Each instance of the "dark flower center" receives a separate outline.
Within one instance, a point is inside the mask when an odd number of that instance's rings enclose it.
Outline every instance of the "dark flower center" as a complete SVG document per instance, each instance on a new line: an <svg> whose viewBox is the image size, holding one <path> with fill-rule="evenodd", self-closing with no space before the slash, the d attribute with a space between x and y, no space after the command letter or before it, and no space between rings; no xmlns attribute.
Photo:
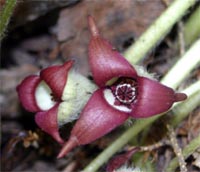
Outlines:
<svg viewBox="0 0 200 172"><path fill-rule="evenodd" d="M125 83L126 84L119 84L116 88L115 93L114 93L117 99L121 102L126 104L130 104L135 98L136 94L135 93L135 87L133 87L129 84Z"/></svg>
<svg viewBox="0 0 200 172"><path fill-rule="evenodd" d="M121 104L130 105L135 100L137 95L137 91L136 87L137 85L135 80L127 78L120 78L117 82L112 85L114 86L111 86L111 88L112 92L116 99L115 105L116 104Z"/></svg>

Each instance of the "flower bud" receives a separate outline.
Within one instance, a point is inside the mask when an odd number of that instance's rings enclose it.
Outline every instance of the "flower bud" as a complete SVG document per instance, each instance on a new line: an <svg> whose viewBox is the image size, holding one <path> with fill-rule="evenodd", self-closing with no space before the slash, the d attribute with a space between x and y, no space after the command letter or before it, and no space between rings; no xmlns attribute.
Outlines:
<svg viewBox="0 0 200 172"><path fill-rule="evenodd" d="M106 170L106 172L113 172L113 171L118 169L123 165L132 157L134 153L138 152L141 149L138 147L136 147L120 155L116 156L111 160L108 163Z"/></svg>

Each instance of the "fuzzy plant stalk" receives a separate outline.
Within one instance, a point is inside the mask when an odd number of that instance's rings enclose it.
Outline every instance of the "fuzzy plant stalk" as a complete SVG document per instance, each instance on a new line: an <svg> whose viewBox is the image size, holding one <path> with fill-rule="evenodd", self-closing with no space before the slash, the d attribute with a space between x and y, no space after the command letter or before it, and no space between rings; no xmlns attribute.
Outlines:
<svg viewBox="0 0 200 172"><path fill-rule="evenodd" d="M191 15L187 21L184 26L184 40L186 47L187 47L193 43L191 42L193 42L199 37L200 33L200 21L199 23L200 15L200 6L198 6L198 7Z"/></svg>
<svg viewBox="0 0 200 172"><path fill-rule="evenodd" d="M87 172L93 172L95 171L106 162L108 161L110 157L111 157L119 150L125 145L127 144L129 140L130 140L140 132L141 132L143 128L147 127L161 116L155 116L150 118L141 120L137 120L131 128L130 128L116 140L107 148L97 157L82 171ZM189 111L190 112L199 105L199 99L200 99L198 95L199 95L200 91L199 83L198 82L193 84L190 87L182 91L188 93L188 99L183 103L178 104L175 109L172 109L174 114L180 113L179 112L179 110L185 108L183 111L184 112L180 115L183 117L176 121L178 122L188 115ZM189 104L190 102L190 105L185 107L184 105L188 103ZM175 121L172 118L172 122L173 126L175 126L173 121ZM195 87L196 87L196 89L192 89ZM173 117L176 118L176 115ZM195 94L195 98L194 100L194 96Z"/></svg>
<svg viewBox="0 0 200 172"><path fill-rule="evenodd" d="M191 141L183 150L183 155L185 159L189 157L194 151L200 147L200 135L199 135ZM166 172L169 172L176 171L174 170L178 167L179 163L178 165L178 160L179 159L175 158L171 160L168 167L167 166Z"/></svg>
<svg viewBox="0 0 200 172"><path fill-rule="evenodd" d="M2 40L5 34L6 29L9 22L11 16L13 12L14 8L16 4L16 0L6 0L4 5L3 7L1 12L0 10L0 40Z"/></svg>
<svg viewBox="0 0 200 172"><path fill-rule="evenodd" d="M196 0L175 0L167 9L167 10L163 12L161 16L151 25L141 37L137 40L135 44L130 47L129 48L124 54L124 55L130 63L135 64L142 60L143 57L154 47L159 43L170 30L175 23L184 15L188 8L195 4Z"/></svg>
<svg viewBox="0 0 200 172"><path fill-rule="evenodd" d="M183 57L178 60L176 64L172 68L165 76L162 80L162 83L169 86L169 85L174 88L178 88L177 87L181 81L183 81L198 64L200 64L200 56L199 52L200 48L200 39L198 39L192 46L183 56Z"/></svg>

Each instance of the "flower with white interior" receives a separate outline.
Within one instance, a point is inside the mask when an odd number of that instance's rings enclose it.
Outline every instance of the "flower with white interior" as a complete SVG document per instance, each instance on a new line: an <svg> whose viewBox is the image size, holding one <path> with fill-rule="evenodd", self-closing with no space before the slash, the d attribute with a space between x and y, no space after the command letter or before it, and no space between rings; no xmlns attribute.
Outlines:
<svg viewBox="0 0 200 172"><path fill-rule="evenodd" d="M19 98L24 108L28 111L32 112L36 112L35 121L39 127L47 133L51 135L58 143L63 143L63 140L60 136L59 131L59 127L66 123L78 118L80 112L88 100L92 93L97 87L89 80L87 78L76 72L72 69L73 61L69 61L61 65L57 65L45 68L41 71L39 75L32 75L27 77L17 86L17 90Z"/></svg>
<svg viewBox="0 0 200 172"><path fill-rule="evenodd" d="M72 130L68 141L64 145L58 156L60 158L67 154L70 150L79 145L87 144L101 137L126 121L129 117L138 118L146 118L165 112L176 102L185 100L187 96L182 93L177 93L172 89L159 83L158 81L142 76L138 75L135 69L116 49L111 46L109 42L102 38L98 30L92 17L88 16L88 21L91 34L92 35L89 46L89 61L93 77L95 82L99 87L93 94L82 111L78 120Z"/></svg>

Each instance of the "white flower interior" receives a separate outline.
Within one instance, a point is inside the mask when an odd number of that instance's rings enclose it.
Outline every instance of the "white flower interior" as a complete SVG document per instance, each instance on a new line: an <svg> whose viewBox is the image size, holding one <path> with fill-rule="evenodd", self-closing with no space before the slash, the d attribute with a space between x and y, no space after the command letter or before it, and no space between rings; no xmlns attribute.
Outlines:
<svg viewBox="0 0 200 172"><path fill-rule="evenodd" d="M130 109L123 105L116 105L114 104L116 99L116 97L115 97L110 89L105 89L104 92L104 97L105 99L108 103L109 104L116 109L124 112L131 112L131 109Z"/></svg>
<svg viewBox="0 0 200 172"><path fill-rule="evenodd" d="M36 89L35 94L36 102L38 106L40 109L45 111L48 110L54 106L56 102L55 103L52 99L51 92L51 90L47 84L43 81L41 81L38 85Z"/></svg>

